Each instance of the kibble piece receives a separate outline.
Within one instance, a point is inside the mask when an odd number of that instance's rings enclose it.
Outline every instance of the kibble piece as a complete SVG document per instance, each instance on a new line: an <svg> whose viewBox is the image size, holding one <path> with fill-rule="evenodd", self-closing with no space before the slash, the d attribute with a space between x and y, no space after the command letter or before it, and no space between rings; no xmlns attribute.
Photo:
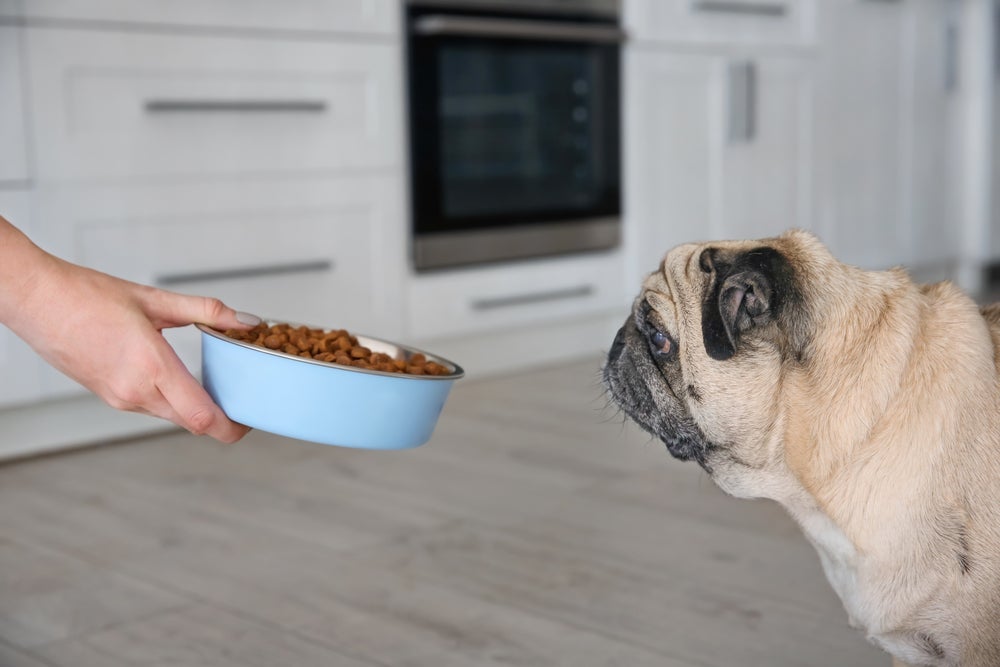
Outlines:
<svg viewBox="0 0 1000 667"><path fill-rule="evenodd" d="M406 371L408 374L417 375L422 375L427 374L423 366L409 365L411 366L407 366Z"/></svg>
<svg viewBox="0 0 1000 667"><path fill-rule="evenodd" d="M412 355L409 360L409 365L414 366L422 366L427 363L426 356L419 352Z"/></svg>
<svg viewBox="0 0 1000 667"><path fill-rule="evenodd" d="M282 349L285 353L294 355L298 355L302 350L294 344L289 343L284 345Z"/></svg>
<svg viewBox="0 0 1000 667"><path fill-rule="evenodd" d="M282 345L282 341L280 336L276 334L272 334L264 338L263 342L264 346L270 349L279 349Z"/></svg>
<svg viewBox="0 0 1000 667"><path fill-rule="evenodd" d="M367 358L371 356L371 349L361 346L354 346L350 351L350 356L356 359Z"/></svg>

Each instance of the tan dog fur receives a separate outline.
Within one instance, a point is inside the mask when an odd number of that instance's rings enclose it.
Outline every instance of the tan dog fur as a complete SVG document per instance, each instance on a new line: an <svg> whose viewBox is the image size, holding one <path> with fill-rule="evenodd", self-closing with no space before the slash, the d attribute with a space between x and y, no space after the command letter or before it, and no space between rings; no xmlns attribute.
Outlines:
<svg viewBox="0 0 1000 667"><path fill-rule="evenodd" d="M772 240L681 245L668 253L660 270L647 277L641 294L664 329L677 338L679 371L694 394L678 397L707 440L726 446L712 453L707 466L718 486L738 497L767 497L783 504L817 549L828 578L844 603L852 624L862 629L870 639L907 665L997 667L1000 655L1000 306L983 310L951 284L915 285L903 271L868 272L838 262L813 235L795 230ZM708 356L702 336L702 304L711 276L698 268L699 256L707 246L736 254L763 245L777 250L793 268L802 311L791 325L765 327L742 341L740 353L722 362Z"/></svg>

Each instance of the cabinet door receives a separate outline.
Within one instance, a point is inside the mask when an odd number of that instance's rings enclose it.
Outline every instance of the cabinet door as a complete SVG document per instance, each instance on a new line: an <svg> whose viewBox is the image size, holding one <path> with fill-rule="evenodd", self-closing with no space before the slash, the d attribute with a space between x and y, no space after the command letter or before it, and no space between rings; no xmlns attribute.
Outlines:
<svg viewBox="0 0 1000 667"><path fill-rule="evenodd" d="M907 114L904 152L911 157L902 160L904 183L903 217L910 226L909 261L915 264L945 269L958 258L961 230L960 183L958 177L961 167L958 97L959 93L959 2L907 2L904 27L906 35L906 96L903 103Z"/></svg>
<svg viewBox="0 0 1000 667"><path fill-rule="evenodd" d="M901 60L903 51L902 5L911 3L857 2L820 3L821 42L817 90L817 176L822 195L818 208L822 235L840 260L872 268L883 268L906 260L908 241L900 209L901 185L902 95L904 80Z"/></svg>
<svg viewBox="0 0 1000 667"><path fill-rule="evenodd" d="M653 271L666 251L681 242L728 238L759 238L778 234L791 227L811 228L812 155L811 150L813 92L810 61L791 58L758 58L744 60L657 51L632 51L627 59L626 208L628 246L640 272Z"/></svg>
<svg viewBox="0 0 1000 667"><path fill-rule="evenodd" d="M40 372L43 363L30 347L4 326L0 324L0 407L33 401L41 396ZM30 236L32 232L27 192L0 190L0 214Z"/></svg>
<svg viewBox="0 0 1000 667"><path fill-rule="evenodd" d="M756 57L749 60L731 60L725 64L725 119L723 156L720 162L720 236L735 239L751 239L777 235L792 227L807 228L811 227L813 85L811 61L805 59Z"/></svg>
<svg viewBox="0 0 1000 667"><path fill-rule="evenodd" d="M720 171L722 90L721 61L711 57L631 48L626 52L625 149L625 239L635 272L627 278L630 284L636 284L642 274L655 270L667 250L678 244L712 237L718 230L713 220L718 218L718 200L714 175Z"/></svg>
<svg viewBox="0 0 1000 667"><path fill-rule="evenodd" d="M23 113L20 51L21 31L18 27L0 26L0 106L0 185L4 181L23 183L29 178L25 137L25 126Z"/></svg>

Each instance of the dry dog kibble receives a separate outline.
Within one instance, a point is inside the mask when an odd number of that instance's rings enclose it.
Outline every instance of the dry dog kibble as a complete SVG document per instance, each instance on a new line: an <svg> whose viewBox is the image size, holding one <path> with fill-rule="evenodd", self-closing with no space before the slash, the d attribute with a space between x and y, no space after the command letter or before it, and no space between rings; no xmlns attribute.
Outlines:
<svg viewBox="0 0 1000 667"><path fill-rule="evenodd" d="M416 353L407 358L394 358L387 354L373 351L369 348L359 344L357 337L342 329L326 331L322 329L311 329L304 326L294 327L286 323L270 325L263 323L249 330L230 329L224 332L229 338L291 355L339 365L402 374L439 376L451 374L445 365L428 360L424 354Z"/></svg>

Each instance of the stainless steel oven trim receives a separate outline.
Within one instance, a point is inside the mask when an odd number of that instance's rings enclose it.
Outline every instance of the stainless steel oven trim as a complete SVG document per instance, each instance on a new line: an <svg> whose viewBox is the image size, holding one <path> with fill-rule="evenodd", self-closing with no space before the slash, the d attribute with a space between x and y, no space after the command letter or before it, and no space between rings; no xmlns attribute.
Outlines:
<svg viewBox="0 0 1000 667"><path fill-rule="evenodd" d="M455 10L462 11L466 10L532 14L579 16L587 16L604 19L616 20L622 15L622 0L404 0L408 6L420 8L451 11Z"/></svg>
<svg viewBox="0 0 1000 667"><path fill-rule="evenodd" d="M414 267L419 271L506 260L548 256L569 253L612 249L620 245L621 227L620 217L615 216L573 221L544 222L502 228L470 230L419 235L414 238Z"/></svg>
<svg viewBox="0 0 1000 667"><path fill-rule="evenodd" d="M788 13L788 5L783 2L738 2L723 0L696 0L691 4L695 11L752 15L768 17L781 17Z"/></svg>
<svg viewBox="0 0 1000 667"><path fill-rule="evenodd" d="M540 21L524 19L465 17L433 14L420 17L414 23L412 29L415 34L426 36L447 36L496 37L510 39L537 40L549 40L604 43L620 43L626 40L626 32L617 26L562 22Z"/></svg>

